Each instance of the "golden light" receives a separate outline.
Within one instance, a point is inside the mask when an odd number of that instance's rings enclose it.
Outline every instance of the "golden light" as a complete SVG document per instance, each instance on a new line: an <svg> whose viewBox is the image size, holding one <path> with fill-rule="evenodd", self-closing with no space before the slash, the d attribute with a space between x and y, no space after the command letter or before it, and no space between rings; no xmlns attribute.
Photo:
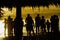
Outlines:
<svg viewBox="0 0 60 40"><path fill-rule="evenodd" d="M40 6L40 8L39 6L40 10L38 10L38 7L35 8L33 12L32 7L27 7L23 8L23 6L21 10L22 10L22 17L24 20L22 21L24 21L28 13L30 13L32 17L32 18L36 18L35 17L38 13L39 12L41 17L42 15L46 17L44 18L49 18L51 15L56 14L60 17L59 12L60 14L60 7L56 7L53 5L54 6L50 5L49 8ZM11 11L9 11L9 9L5 7L1 9L5 11L2 11L3 14L4 12L4 18L7 18L9 15L13 18L17 17L16 16L16 8L13 7ZM5 31L4 26L4 20L0 20L0 37L4 37L4 29ZM26 27L23 28L23 33L26 33ZM8 30L6 28L6 35L8 38ZM60 26L59 24L59 28L60 30ZM25 21L24 24L26 24ZM60 24L60 21L59 22Z"/></svg>
<svg viewBox="0 0 60 40"><path fill-rule="evenodd" d="M5 37L4 32L5 28L4 30L4 24L5 26L4 20L0 20L0 38L4 38ZM6 28L6 37L8 37L8 30Z"/></svg>
<svg viewBox="0 0 60 40"><path fill-rule="evenodd" d="M8 29L6 25L6 31L4 28L5 23L4 23L4 18L6 18L7 20L8 16L10 16L14 19L16 15L16 8L14 7L12 7L12 10L10 10L6 7L0 9L4 10L0 12L4 13L4 16L2 17L3 19L1 20L0 21L0 37L8 37ZM5 33L7 34L4 34Z"/></svg>
<svg viewBox="0 0 60 40"><path fill-rule="evenodd" d="M0 20L0 37L4 37L4 20Z"/></svg>

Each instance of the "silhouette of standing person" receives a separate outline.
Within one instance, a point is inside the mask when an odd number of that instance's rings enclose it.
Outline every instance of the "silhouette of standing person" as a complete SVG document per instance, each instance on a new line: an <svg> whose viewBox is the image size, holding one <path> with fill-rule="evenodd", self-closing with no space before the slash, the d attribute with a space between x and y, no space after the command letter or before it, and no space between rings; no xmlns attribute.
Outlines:
<svg viewBox="0 0 60 40"><path fill-rule="evenodd" d="M59 19L57 15L53 15L51 18L51 29L54 30L52 31L56 33L59 32Z"/></svg>
<svg viewBox="0 0 60 40"><path fill-rule="evenodd" d="M12 28L12 19L9 15L8 17L8 21L7 19L8 25L8 36L11 36Z"/></svg>
<svg viewBox="0 0 60 40"><path fill-rule="evenodd" d="M55 33L59 32L59 19L57 15L52 16L54 17L54 31Z"/></svg>
<svg viewBox="0 0 60 40"><path fill-rule="evenodd" d="M54 24L53 26L54 22L54 17L52 15L50 20L51 22L51 32L55 31L54 30Z"/></svg>
<svg viewBox="0 0 60 40"><path fill-rule="evenodd" d="M39 14L37 14L36 18L35 16L35 20L36 30L36 35L39 31L39 28L41 24L41 20Z"/></svg>
<svg viewBox="0 0 60 40"><path fill-rule="evenodd" d="M50 28L50 23L48 19L46 23L46 24L48 32L49 32Z"/></svg>
<svg viewBox="0 0 60 40"><path fill-rule="evenodd" d="M15 18L14 23L14 32L16 39L17 40L22 40L23 30L23 26L24 22L23 24L23 19L21 18L18 20ZM19 21L20 19L20 22L17 21ZM18 24L19 24L19 25L18 26Z"/></svg>
<svg viewBox="0 0 60 40"><path fill-rule="evenodd" d="M25 19L26 25L26 29L28 34L31 35L31 30L33 32L33 36L34 34L33 25L34 23L31 16L29 15L31 14L27 14L26 21Z"/></svg>
<svg viewBox="0 0 60 40"><path fill-rule="evenodd" d="M41 23L41 28L43 32L46 32L46 28L44 16L42 16Z"/></svg>
<svg viewBox="0 0 60 40"><path fill-rule="evenodd" d="M5 22L4 29L4 34L6 38L6 33L7 23L7 19L5 18L4 24Z"/></svg>
<svg viewBox="0 0 60 40"><path fill-rule="evenodd" d="M21 24L20 22L21 28L20 28L22 31L22 37L23 35L23 24L24 26L23 18L21 18Z"/></svg>

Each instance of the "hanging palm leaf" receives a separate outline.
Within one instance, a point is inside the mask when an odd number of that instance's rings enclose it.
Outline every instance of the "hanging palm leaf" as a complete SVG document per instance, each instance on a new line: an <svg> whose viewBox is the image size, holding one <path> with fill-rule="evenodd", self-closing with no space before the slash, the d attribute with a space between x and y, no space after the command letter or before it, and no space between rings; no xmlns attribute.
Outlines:
<svg viewBox="0 0 60 40"><path fill-rule="evenodd" d="M4 13L1 12L2 11L3 11L0 7L0 19L2 18Z"/></svg>

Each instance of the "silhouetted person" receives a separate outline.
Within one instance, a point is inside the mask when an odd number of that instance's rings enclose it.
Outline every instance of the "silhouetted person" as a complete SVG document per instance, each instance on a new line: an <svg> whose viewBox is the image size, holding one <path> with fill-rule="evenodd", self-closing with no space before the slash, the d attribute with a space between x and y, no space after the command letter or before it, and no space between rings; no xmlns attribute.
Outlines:
<svg viewBox="0 0 60 40"><path fill-rule="evenodd" d="M57 15L52 16L54 17L54 24L55 28L54 26L54 32L59 32L59 19Z"/></svg>
<svg viewBox="0 0 60 40"><path fill-rule="evenodd" d="M54 24L53 26L54 22L53 20L54 20L53 16L52 15L50 21L51 19L51 32L55 31L54 30Z"/></svg>
<svg viewBox="0 0 60 40"><path fill-rule="evenodd" d="M19 31L20 30L22 30L22 34L20 31L20 35L24 36L23 35L23 24L24 26L23 18L21 18L20 27ZM21 39L21 36L20 37Z"/></svg>
<svg viewBox="0 0 60 40"><path fill-rule="evenodd" d="M33 25L34 23L31 16L29 15L31 14L27 14L26 21L25 19L26 25L27 34L28 32L30 36L31 34L31 30L33 32L33 36L34 34Z"/></svg>
<svg viewBox="0 0 60 40"><path fill-rule="evenodd" d="M49 32L51 24L50 24L49 20L47 20L46 24L48 32Z"/></svg>
<svg viewBox="0 0 60 40"><path fill-rule="evenodd" d="M11 36L12 28L12 23L13 19L9 16L8 17L8 21L7 19L8 27L8 36Z"/></svg>
<svg viewBox="0 0 60 40"><path fill-rule="evenodd" d="M6 33L7 23L7 19L5 18L4 24L5 22L4 29L4 34L6 38Z"/></svg>
<svg viewBox="0 0 60 40"><path fill-rule="evenodd" d="M41 23L41 28L43 32L46 32L46 28L44 16L42 16Z"/></svg>
<svg viewBox="0 0 60 40"><path fill-rule="evenodd" d="M23 30L23 24L24 24L21 17L20 22L17 21L20 21L15 18L14 23L14 35L15 33L16 40L22 40ZM18 26L18 24L19 24L19 25Z"/></svg>
<svg viewBox="0 0 60 40"><path fill-rule="evenodd" d="M41 20L39 14L37 14L36 18L35 16L35 20L36 30L36 35L39 31L39 29L41 25Z"/></svg>
<svg viewBox="0 0 60 40"><path fill-rule="evenodd" d="M59 32L59 19L57 15L53 15L51 18L51 26L53 27L50 27L54 30L52 31L56 33Z"/></svg>

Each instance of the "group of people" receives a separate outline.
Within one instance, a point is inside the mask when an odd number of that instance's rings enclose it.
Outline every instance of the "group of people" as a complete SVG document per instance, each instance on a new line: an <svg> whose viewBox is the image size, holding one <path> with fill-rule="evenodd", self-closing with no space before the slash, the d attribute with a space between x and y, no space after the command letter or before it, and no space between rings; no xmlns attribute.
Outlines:
<svg viewBox="0 0 60 40"><path fill-rule="evenodd" d="M13 32L12 33L13 29L13 17L12 19L9 15L7 20L6 17L4 22L5 22L4 30L5 28L4 33L5 31L4 35L6 36L6 27L8 31L8 36L14 35L12 34Z"/></svg>
<svg viewBox="0 0 60 40"><path fill-rule="evenodd" d="M49 33L49 31L51 27L51 32L57 32L55 33L59 32L59 19L57 15L55 15L51 16L50 21L49 20L45 20L44 16L40 17L40 15L38 13L37 16L35 18L36 32L36 34L38 34L40 30L41 27L42 32L46 32L46 26ZM26 27L27 33L31 35L31 30L33 33L34 36L34 27L33 29L34 25L34 22L31 16L29 15L31 14L27 14L26 21L25 19L26 25Z"/></svg>
<svg viewBox="0 0 60 40"><path fill-rule="evenodd" d="M49 20L45 20L44 16L40 17L40 15L38 13L37 16L35 17L35 24L32 17L31 17L30 14L27 14L27 17L26 16L25 23L26 23L26 30L28 35L31 35L31 32L33 32L33 35L35 35L35 33L34 33L34 24L36 28L36 34L38 34L41 28L42 32L46 32L46 27L49 33L49 31L51 27L51 32L55 32L55 33L59 32L59 19L57 15L53 15L53 16L51 16L50 21ZM23 24L24 24L24 22L21 20L21 22L19 23L21 27L18 26L16 26L17 23L14 24L14 22L13 19L9 15L8 20L5 19L5 27L4 27L6 32L6 25L8 29L8 35L10 36L12 34L12 30L14 28L14 32L15 32L15 34L17 34L16 32L21 33L22 34L23 33L22 31L23 31ZM8 26L6 24L8 24ZM21 32L18 31L21 31ZM23 23L21 24L21 23ZM19 30L17 31L17 30ZM22 19L22 18L21 18ZM14 26L15 25L15 26ZM16 27L15 27L16 26ZM18 27L18 28L17 27ZM22 32L22 33L21 32ZM6 33L5 33L6 34Z"/></svg>

